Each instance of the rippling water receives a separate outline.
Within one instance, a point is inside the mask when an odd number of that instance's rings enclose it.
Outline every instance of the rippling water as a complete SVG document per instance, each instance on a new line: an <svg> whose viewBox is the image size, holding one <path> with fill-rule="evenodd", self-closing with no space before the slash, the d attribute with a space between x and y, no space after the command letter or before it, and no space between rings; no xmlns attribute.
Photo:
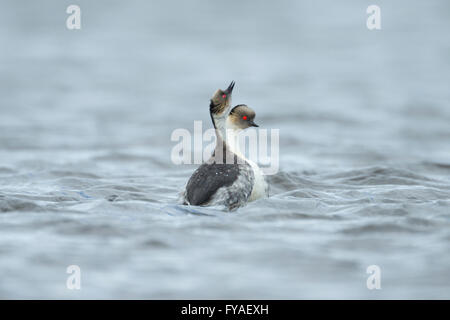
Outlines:
<svg viewBox="0 0 450 320"><path fill-rule="evenodd" d="M135 1L120 4L103 1L77 1L82 10L82 30L70 31L65 28L67 3L61 1L7 2L0 12L0 298L444 298L450 298L450 80L449 3L443 1L419 1L412 6L406 1L380 1L383 29L369 32L365 25L367 4L356 1L278 2L269 4L199 1L160 4ZM229 214L210 208L189 208L176 205L177 195L196 166L176 166L169 160L173 145L169 135L175 128L193 129L193 120L203 120L209 127L208 100L215 89L225 86L235 79L234 103L246 103L256 111L259 127L280 129L280 171L269 178L272 195ZM66 289L67 266L78 265L81 269L81 290ZM381 270L381 290L367 290L367 266L378 265Z"/></svg>

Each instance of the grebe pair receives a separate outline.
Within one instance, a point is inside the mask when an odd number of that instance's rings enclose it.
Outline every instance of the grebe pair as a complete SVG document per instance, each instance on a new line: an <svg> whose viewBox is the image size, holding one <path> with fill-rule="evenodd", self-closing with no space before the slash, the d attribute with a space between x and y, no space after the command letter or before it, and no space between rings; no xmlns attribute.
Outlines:
<svg viewBox="0 0 450 320"><path fill-rule="evenodd" d="M231 96L235 84L233 80L226 90L217 89L210 101L210 113L217 137L215 150L209 160L199 167L190 178L182 195L184 205L213 206L223 206L229 210L235 209L244 205L248 202L268 195L268 186L258 165L245 157L239 150L238 136L239 132L250 127L259 127L254 123L255 111L243 104L237 105L231 111Z"/></svg>

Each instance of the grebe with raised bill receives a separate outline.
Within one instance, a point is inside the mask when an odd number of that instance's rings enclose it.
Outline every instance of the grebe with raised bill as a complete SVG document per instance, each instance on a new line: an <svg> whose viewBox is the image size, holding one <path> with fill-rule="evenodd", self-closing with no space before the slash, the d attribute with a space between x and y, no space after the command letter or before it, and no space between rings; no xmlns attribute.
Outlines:
<svg viewBox="0 0 450 320"><path fill-rule="evenodd" d="M215 149L211 157L195 171L189 180L182 195L183 204L205 206L223 206L230 210L243 206L248 202L267 195L268 189L263 176L257 165L249 160L240 152L237 142L237 134L244 129L257 126L254 122L255 112L245 105L237 105L230 113L232 92L235 84L234 80L226 90L216 90L210 102L210 114L216 133L217 140Z"/></svg>

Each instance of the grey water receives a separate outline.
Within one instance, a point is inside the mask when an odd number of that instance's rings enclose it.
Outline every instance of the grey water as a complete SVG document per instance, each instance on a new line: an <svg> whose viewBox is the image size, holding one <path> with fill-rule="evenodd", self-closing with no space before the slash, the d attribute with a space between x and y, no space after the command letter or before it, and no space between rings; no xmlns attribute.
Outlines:
<svg viewBox="0 0 450 320"><path fill-rule="evenodd" d="M2 1L0 16L0 298L125 299L217 298L330 299L450 299L450 3L446 1L271 1L259 2L194 0L169 2L143 1L10 1ZM217 88L224 88L235 79L234 104L245 103L254 109L261 129L280 129L279 173L269 176L271 195L230 213L210 208L188 208L177 205L177 196L197 165L175 165L171 160L171 134L177 127L192 130L194 120L202 120L205 129L211 127L208 111L209 98ZM81 30L66 29L66 7L73 3L81 7ZM372 3L381 7L381 30L366 29L367 8ZM71 290L66 286L68 265L80 266L81 290ZM381 289L367 289L368 266L379 266Z"/></svg>

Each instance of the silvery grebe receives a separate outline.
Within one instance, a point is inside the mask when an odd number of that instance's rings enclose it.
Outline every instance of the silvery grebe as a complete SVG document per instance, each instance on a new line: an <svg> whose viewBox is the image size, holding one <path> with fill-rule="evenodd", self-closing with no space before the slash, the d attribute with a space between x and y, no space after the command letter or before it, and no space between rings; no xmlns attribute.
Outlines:
<svg viewBox="0 0 450 320"><path fill-rule="evenodd" d="M267 194L267 185L257 165L245 158L239 150L237 140L237 133L249 127L258 127L254 122L255 112L245 105L237 105L230 113L231 97L235 82L232 82L226 90L217 90L211 99L210 106L210 114L216 133L217 140L215 149L210 159L199 167L190 178L183 194L183 203L189 205L214 206L223 206L228 209L232 210L244 205L250 200L254 200Z"/></svg>

